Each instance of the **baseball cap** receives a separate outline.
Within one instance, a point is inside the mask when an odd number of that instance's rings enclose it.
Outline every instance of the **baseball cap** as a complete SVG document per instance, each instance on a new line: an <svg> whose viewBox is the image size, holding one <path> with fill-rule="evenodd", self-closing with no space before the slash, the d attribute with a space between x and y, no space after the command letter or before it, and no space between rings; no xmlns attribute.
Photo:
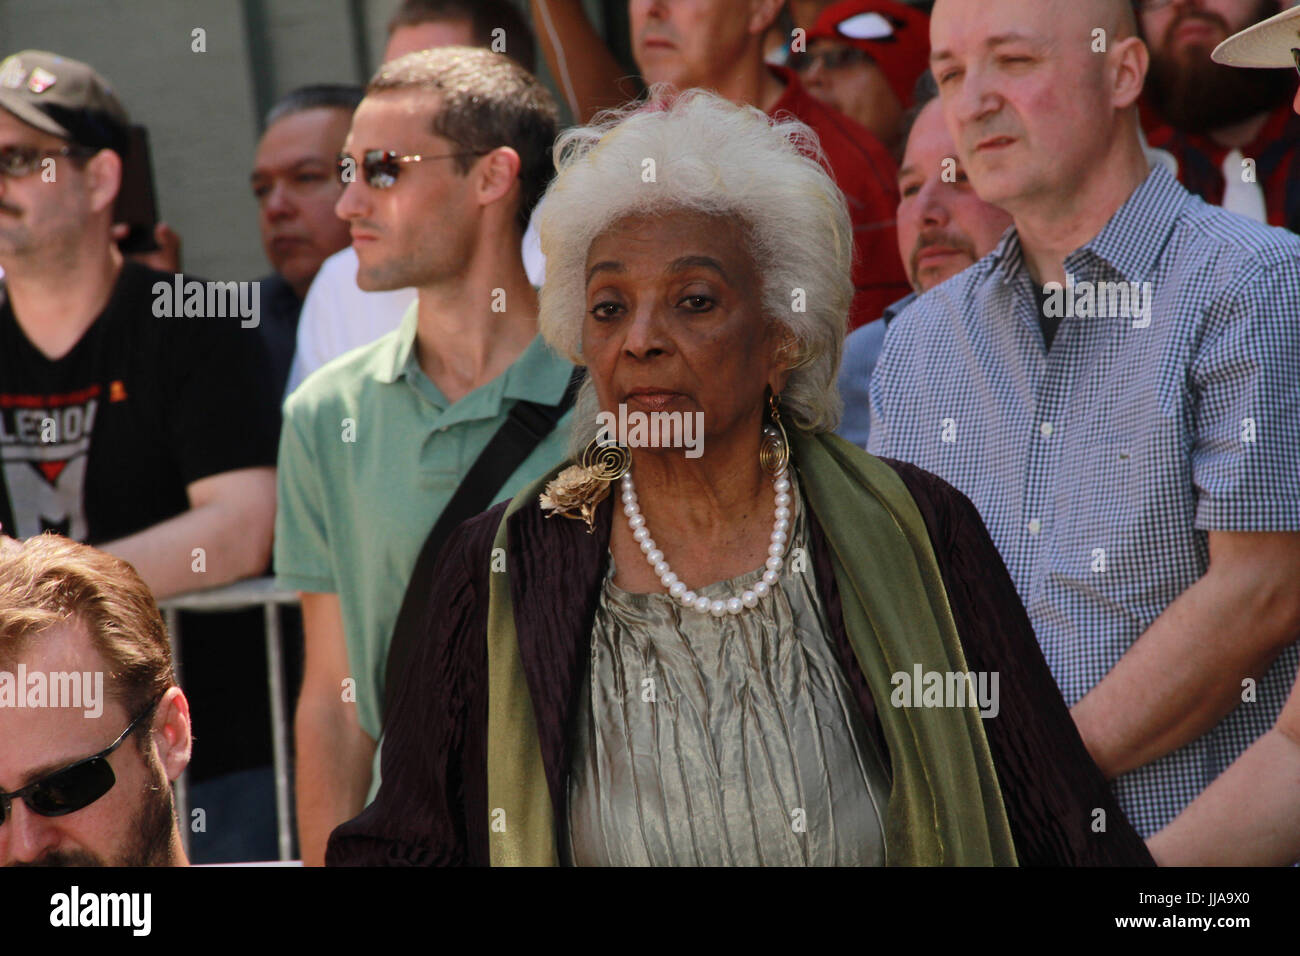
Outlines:
<svg viewBox="0 0 1300 956"><path fill-rule="evenodd" d="M1226 66L1257 68L1278 68L1295 66L1295 61L1291 51L1300 48L1300 7L1294 7L1252 26L1223 41L1212 53L1212 60Z"/></svg>
<svg viewBox="0 0 1300 956"><path fill-rule="evenodd" d="M929 17L920 10L896 0L842 0L822 9L808 35L807 40L832 39L854 46L870 55L879 67L904 109L911 106L916 82L929 66Z"/></svg>
<svg viewBox="0 0 1300 956"><path fill-rule="evenodd" d="M0 62L0 106L29 125L77 144L95 149L108 148L124 155L129 143L129 120L126 112L109 85L87 64L44 51L28 50L11 55Z"/></svg>

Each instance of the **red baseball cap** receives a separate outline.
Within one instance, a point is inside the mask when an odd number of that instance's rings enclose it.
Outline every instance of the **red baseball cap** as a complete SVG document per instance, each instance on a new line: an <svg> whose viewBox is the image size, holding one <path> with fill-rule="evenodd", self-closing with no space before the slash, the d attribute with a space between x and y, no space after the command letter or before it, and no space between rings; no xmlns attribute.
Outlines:
<svg viewBox="0 0 1300 956"><path fill-rule="evenodd" d="M916 82L929 66L929 17L918 9L897 0L842 0L823 9L807 35L808 40L833 39L856 47L869 54L880 68L903 107L911 107Z"/></svg>

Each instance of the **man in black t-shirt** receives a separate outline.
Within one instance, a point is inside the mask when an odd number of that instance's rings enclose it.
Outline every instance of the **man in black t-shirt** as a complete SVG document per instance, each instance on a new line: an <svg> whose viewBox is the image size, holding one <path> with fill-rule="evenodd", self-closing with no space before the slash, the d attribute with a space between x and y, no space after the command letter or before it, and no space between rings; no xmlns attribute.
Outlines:
<svg viewBox="0 0 1300 956"><path fill-rule="evenodd" d="M234 294L124 260L112 239L113 207L128 141L126 113L106 83L87 65L39 51L25 51L0 62L0 302L0 528L22 539L50 529L130 561L158 599L264 573L269 563L275 506L275 440L278 399L271 391L268 357L257 328L257 286L238 284ZM208 831L229 834L253 816L229 801L220 807L199 801L200 781L270 762L259 611L243 615L183 615L184 671L195 714L194 806L205 807Z"/></svg>
<svg viewBox="0 0 1300 956"><path fill-rule="evenodd" d="M106 304L68 351L54 358L37 346L47 330L38 328L30 338L11 300L0 304L0 476L6 494L0 498L0 524L20 539L50 530L124 557L140 570L157 597L231 581L264 570L267 556L255 544L273 510L273 496L256 503L237 500L241 488L257 499L267 493L262 483L275 462L266 436L273 423L254 399L266 386L265 358L257 339L220 319L154 317L154 285L174 278L129 261L120 265Z"/></svg>
<svg viewBox="0 0 1300 956"><path fill-rule="evenodd" d="M34 51L8 58L0 68L0 259L5 270L4 303L0 308L0 457L4 494L0 496L0 520L9 533L24 537L52 529L130 560L158 599L263 572L269 559L274 512L274 400L266 395L266 357L256 331L235 317L161 317L156 287L175 288L175 277L124 262L110 235L126 140L126 115L105 83L83 64Z"/></svg>

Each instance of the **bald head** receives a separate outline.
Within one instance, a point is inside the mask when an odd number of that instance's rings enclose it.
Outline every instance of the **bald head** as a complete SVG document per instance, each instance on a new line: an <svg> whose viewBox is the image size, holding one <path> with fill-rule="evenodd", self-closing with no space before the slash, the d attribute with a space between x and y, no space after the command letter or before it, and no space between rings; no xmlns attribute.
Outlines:
<svg viewBox="0 0 1300 956"><path fill-rule="evenodd" d="M1093 29L1099 28L1105 30L1108 37L1120 40L1139 36L1138 23L1132 0L1031 0L1034 6L1049 13L1050 19L1064 27L1068 24L1070 29L1083 26L1085 35L1090 37ZM937 16L941 8L964 4L969 4L969 0L937 0L933 13ZM978 5L977 12L981 12L986 5L992 6L988 0Z"/></svg>
<svg viewBox="0 0 1300 956"><path fill-rule="evenodd" d="M1099 9L1098 13L1103 26L1108 29L1112 37L1121 39L1138 36L1138 25L1135 11L1131 0L1091 0ZM1090 4L1086 2L1075 6L1087 6Z"/></svg>
<svg viewBox="0 0 1300 956"><path fill-rule="evenodd" d="M1081 18L1093 26L1105 29L1109 35L1121 38L1138 35L1138 24L1132 0L1043 0L1043 5L1054 8L1054 12L1057 17L1068 17Z"/></svg>
<svg viewBox="0 0 1300 956"><path fill-rule="evenodd" d="M1113 169L1131 170L1133 155L1141 156L1135 114L1147 67L1147 49L1137 37L1135 19L1126 0L954 0L938 0L931 19L931 62L945 119L964 167L980 198L1013 213L1026 204L1045 207L1077 196L1079 184Z"/></svg>

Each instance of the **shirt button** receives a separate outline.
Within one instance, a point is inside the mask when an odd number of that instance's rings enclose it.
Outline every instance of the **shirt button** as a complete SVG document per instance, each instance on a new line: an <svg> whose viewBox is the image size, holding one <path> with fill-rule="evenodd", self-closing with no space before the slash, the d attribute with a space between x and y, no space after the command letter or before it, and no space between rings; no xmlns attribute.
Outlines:
<svg viewBox="0 0 1300 956"><path fill-rule="evenodd" d="M1033 518L1027 524L1027 530L1032 535L1036 535L1040 533L1042 529L1042 524L1039 518Z"/></svg>
<svg viewBox="0 0 1300 956"><path fill-rule="evenodd" d="M1050 422L1043 422L1040 426L1040 432L1043 438L1050 438L1054 433L1054 425Z"/></svg>

